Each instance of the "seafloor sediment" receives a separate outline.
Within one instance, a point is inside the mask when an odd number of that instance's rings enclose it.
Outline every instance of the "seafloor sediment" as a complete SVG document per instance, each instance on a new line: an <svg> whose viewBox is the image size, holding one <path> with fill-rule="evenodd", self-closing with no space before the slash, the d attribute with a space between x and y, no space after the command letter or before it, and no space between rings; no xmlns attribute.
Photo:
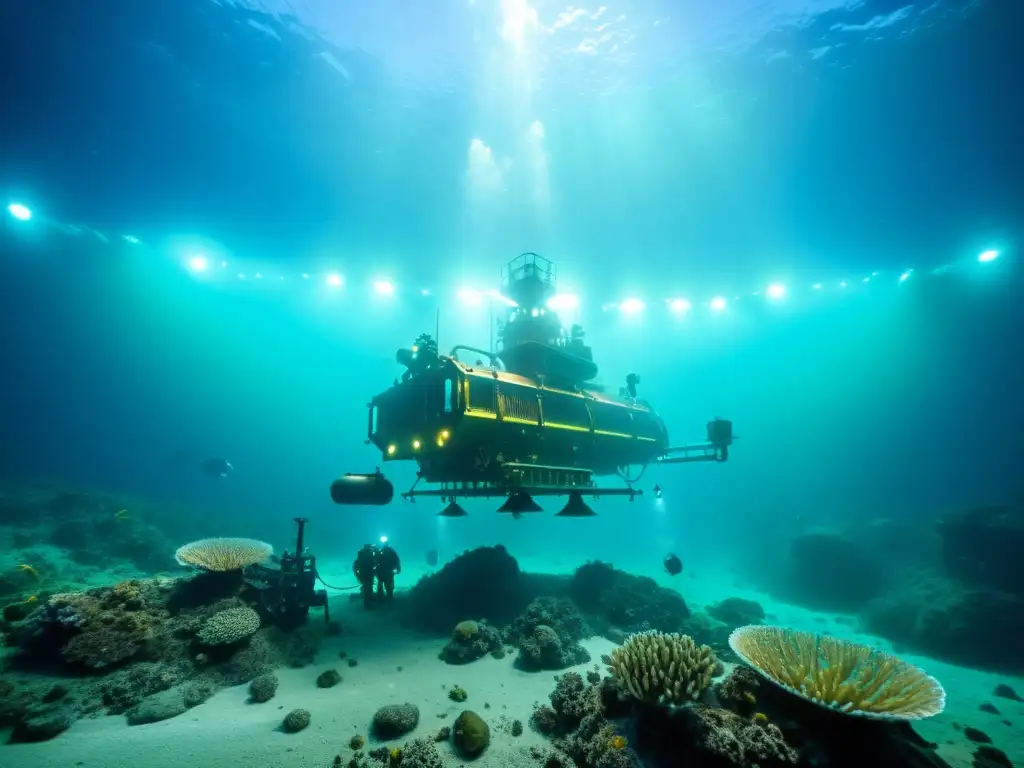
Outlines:
<svg viewBox="0 0 1024 768"><path fill-rule="evenodd" d="M142 753L148 766L439 766L472 760L483 766L783 766L996 766L1024 759L1017 722L1024 722L1021 680L920 661L947 686L946 712L918 723L884 722L825 710L751 673L734 654L728 639L734 627L766 622L766 610L754 600L723 597L697 611L679 592L600 563L586 563L568 575L529 574L500 546L465 553L371 612L342 594L331 599L331 623L315 610L301 627L279 627L266 587L230 568L222 572L177 569L176 575L149 576L166 545L156 528L128 534L117 516L113 547L125 577L99 587L101 569L82 562L81 550L68 550L66 574L43 579L19 566L60 569L40 554L40 516L70 515L88 530L91 515L103 526L117 500L74 502L56 494L21 499L20 526L7 526L13 557L6 572L3 629L7 646L0 686L0 721L10 743L0 748L4 766L136 766ZM692 637L708 665L692 701L642 700L610 658L631 636L649 631ZM36 515L33 536L14 540L30 515Z"/></svg>

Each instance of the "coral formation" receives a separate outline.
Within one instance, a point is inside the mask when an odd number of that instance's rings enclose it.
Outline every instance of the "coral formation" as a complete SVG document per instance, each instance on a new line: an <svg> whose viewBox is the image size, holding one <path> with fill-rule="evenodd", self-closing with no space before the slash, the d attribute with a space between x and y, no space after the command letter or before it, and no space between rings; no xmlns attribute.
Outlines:
<svg viewBox="0 0 1024 768"><path fill-rule="evenodd" d="M107 675L100 682L99 686L102 703L110 714L122 714L149 696L169 689L185 680L188 673L187 669L179 665L154 662L139 662Z"/></svg>
<svg viewBox="0 0 1024 768"><path fill-rule="evenodd" d="M448 691L448 698L457 702L463 702L467 700L468 696L467 692L460 686L457 685Z"/></svg>
<svg viewBox="0 0 1024 768"><path fill-rule="evenodd" d="M451 638L439 654L439 658L450 664L465 664L479 659L488 654L498 652L502 647L502 640L501 635L496 629L485 623L473 621L461 621L455 626Z"/></svg>
<svg viewBox="0 0 1024 768"><path fill-rule="evenodd" d="M407 703L399 705L387 705L378 709L372 718L372 729L374 734L378 739L385 740L395 739L415 729L418 724L420 715L419 708L414 704Z"/></svg>
<svg viewBox="0 0 1024 768"><path fill-rule="evenodd" d="M470 710L465 710L457 717L452 727L452 739L455 746L464 757L475 758L484 752L490 742L490 729L487 723L478 715Z"/></svg>
<svg viewBox="0 0 1024 768"><path fill-rule="evenodd" d="M205 571L217 573L239 570L251 565L264 562L273 552L272 546L264 542L245 538L206 538L181 546L175 553L175 559L180 564L194 567Z"/></svg>
<svg viewBox="0 0 1024 768"><path fill-rule="evenodd" d="M182 689L172 688L146 698L126 713L127 722L131 725L139 725L157 722L173 718L185 712L187 708Z"/></svg>
<svg viewBox="0 0 1024 768"><path fill-rule="evenodd" d="M644 764L748 768L781 768L795 764L833 768L949 768L907 723L843 717L795 697L775 686L766 685L757 698L759 717L751 710L740 713L732 708L738 702L748 708L749 682L759 683L747 668L739 668L719 686L719 691L732 691L721 707L705 704L682 707L667 707L631 699L624 703L614 677L587 686L577 673L566 673L557 680L550 707L538 707L533 718L534 727L552 738L552 751L536 753L549 766L575 766L579 768L621 768L640 764L638 755L642 755Z"/></svg>
<svg viewBox="0 0 1024 768"><path fill-rule="evenodd" d="M708 646L697 646L689 636L651 631L630 635L625 644L612 653L608 670L638 700L653 704L679 705L696 700L710 686L716 662L713 652Z"/></svg>
<svg viewBox="0 0 1024 768"><path fill-rule="evenodd" d="M938 682L918 668L880 650L829 637L774 627L750 626L734 630L730 642L735 652L763 676L790 692L815 704L842 712L877 719L910 720L929 717L943 711L946 693Z"/></svg>
<svg viewBox="0 0 1024 768"><path fill-rule="evenodd" d="M869 603L862 614L865 629L921 653L976 668L999 670L1014 673L1024 673L1024 658L1019 650L1019 639L1024 633L1024 596L988 587L967 585L935 572L919 572L911 575L883 596Z"/></svg>
<svg viewBox="0 0 1024 768"><path fill-rule="evenodd" d="M570 642L577 642L590 636L592 632L577 607L571 600L560 597L543 596L533 600L505 631L505 640L513 646L532 633L537 626L546 626L554 630L559 637Z"/></svg>
<svg viewBox="0 0 1024 768"><path fill-rule="evenodd" d="M519 663L522 668L533 671L544 670L558 670L589 661L589 653L579 644L580 640L590 634L589 627L576 607L569 599L550 597L540 597L530 603L525 610L504 632L505 641L519 647Z"/></svg>
<svg viewBox="0 0 1024 768"><path fill-rule="evenodd" d="M401 768L443 768L445 762L442 756L438 751L434 743L426 739L415 739L404 745L401 754Z"/></svg>
<svg viewBox="0 0 1024 768"><path fill-rule="evenodd" d="M492 547L484 547L465 552L447 563L438 571L420 579L409 592L409 610L412 623L422 629L440 633L447 632L467 616L478 617L500 627L511 621L522 609L527 602L517 561L501 545Z"/></svg>
<svg viewBox="0 0 1024 768"><path fill-rule="evenodd" d="M697 749L709 756L720 757L735 765L755 765L759 766L795 764L798 760L796 751L787 744L782 733L776 726L769 723L761 724L750 722L727 710L698 705L687 717L679 718L695 739Z"/></svg>
<svg viewBox="0 0 1024 768"><path fill-rule="evenodd" d="M205 621L197 634L197 640L206 645L223 645L236 643L246 639L259 630L261 622L259 614L247 606L223 610L218 612Z"/></svg>
<svg viewBox="0 0 1024 768"><path fill-rule="evenodd" d="M717 621L726 624L731 628L760 623L766 618L765 613L761 605L755 601L735 597L731 597L707 607L707 614Z"/></svg>
<svg viewBox="0 0 1024 768"><path fill-rule="evenodd" d="M282 721L282 729L288 733L295 733L305 729L309 724L311 720L311 714L308 710L297 708L289 712Z"/></svg>
<svg viewBox="0 0 1024 768"><path fill-rule="evenodd" d="M329 688L338 685L342 680L342 676L334 668L323 672L317 677L316 682L317 687L322 688Z"/></svg>
<svg viewBox="0 0 1024 768"><path fill-rule="evenodd" d="M665 632L680 632L690 612L681 595L676 591L661 587L652 579L633 575L601 562L589 562L576 570L569 584L569 594L575 604L590 617L599 623L596 628L603 632L612 627L627 633L655 630Z"/></svg>
<svg viewBox="0 0 1024 768"><path fill-rule="evenodd" d="M1020 551L1024 551L1024 504L980 507L945 513L935 526L941 541L942 563L947 574L965 584L1008 593L1024 598L1024 574L1019 566Z"/></svg>
<svg viewBox="0 0 1024 768"><path fill-rule="evenodd" d="M523 669L534 671L545 670L558 670L590 661L590 655L580 644L572 642L567 645L553 629L547 626L538 625L529 637L523 638L519 644L518 662Z"/></svg>
<svg viewBox="0 0 1024 768"><path fill-rule="evenodd" d="M279 682L276 675L267 673L259 675L250 681L249 688L249 695L250 701L257 703L264 703L272 699L276 693Z"/></svg>
<svg viewBox="0 0 1024 768"><path fill-rule="evenodd" d="M1013 764L1002 750L989 745L982 745L977 748L973 754L972 764L973 768L1013 768Z"/></svg>
<svg viewBox="0 0 1024 768"><path fill-rule="evenodd" d="M721 704L745 717L752 716L758 701L758 696L762 683L762 679L759 674L749 667L740 665L734 668L731 674L715 687L715 693L718 700Z"/></svg>
<svg viewBox="0 0 1024 768"><path fill-rule="evenodd" d="M192 682L183 688L183 700L187 708L192 708L203 703L213 696L216 692L216 688L211 681L201 679Z"/></svg>
<svg viewBox="0 0 1024 768"><path fill-rule="evenodd" d="M20 644L40 654L55 646L68 662L93 669L110 668L134 658L157 658L170 641L167 631L169 616L164 606L168 589L162 582L144 582L135 580L120 583L114 586L73 593L61 593L51 596L46 604L32 614L18 632Z"/></svg>
<svg viewBox="0 0 1024 768"><path fill-rule="evenodd" d="M443 768L444 761L433 742L424 738L415 738L401 748L401 768Z"/></svg>

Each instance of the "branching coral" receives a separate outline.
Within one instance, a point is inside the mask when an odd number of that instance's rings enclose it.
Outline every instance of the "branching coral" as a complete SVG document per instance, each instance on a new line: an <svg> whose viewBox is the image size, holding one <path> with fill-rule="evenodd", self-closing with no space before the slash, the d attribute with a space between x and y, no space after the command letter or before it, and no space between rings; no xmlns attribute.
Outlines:
<svg viewBox="0 0 1024 768"><path fill-rule="evenodd" d="M945 693L939 682L918 668L880 650L831 637L801 632L779 627L747 626L735 630L730 637L730 646L748 664L763 676L790 692L812 703L846 713L874 719L901 720L923 719L940 713L944 709Z"/></svg>
<svg viewBox="0 0 1024 768"><path fill-rule="evenodd" d="M653 704L679 705L695 700L710 685L716 662L713 652L708 646L697 646L688 635L651 631L632 635L611 654L609 670L636 699Z"/></svg>
<svg viewBox="0 0 1024 768"><path fill-rule="evenodd" d="M220 572L235 571L266 560L272 553L272 546L257 540L242 538L210 538L192 542L181 547L176 551L175 558L179 564L191 566L212 572Z"/></svg>

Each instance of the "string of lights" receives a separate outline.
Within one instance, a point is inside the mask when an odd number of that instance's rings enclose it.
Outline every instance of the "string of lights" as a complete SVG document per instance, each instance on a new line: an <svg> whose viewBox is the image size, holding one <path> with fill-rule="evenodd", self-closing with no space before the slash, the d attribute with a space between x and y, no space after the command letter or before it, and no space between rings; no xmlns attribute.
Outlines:
<svg viewBox="0 0 1024 768"><path fill-rule="evenodd" d="M770 302L781 302L799 292L813 294L827 291L848 292L876 283L888 281L902 284L922 276L939 277L975 267L985 267L1006 261L1005 249L988 247L971 257L922 270L908 268L901 272L874 271L855 275L843 280L824 281L798 285L776 282L740 293L708 293L700 295L662 297L650 303L640 296L627 296L600 304L602 311L613 311L628 315L639 315L653 306L680 317L696 311L725 312L732 304L758 299ZM289 272L278 269L254 269L241 266L242 262L231 258L219 258L203 250L192 250L179 256L183 266L199 279L233 282L240 285L274 283L313 283L339 292L350 284L341 271ZM25 203L13 202L7 206L7 213L17 222L28 225L48 226L68 234L93 236L105 243L120 241L142 248L150 246L132 234L110 235L85 226L65 224L39 217ZM411 293L417 296L435 296L435 289L428 287L401 288L390 276L369 276L367 283L370 295L381 298L391 298ZM463 285L454 292L457 299L467 307L498 303L515 307L515 302L501 294L498 289ZM548 308L557 312L575 311L580 307L580 297L572 293L559 293L549 299Z"/></svg>

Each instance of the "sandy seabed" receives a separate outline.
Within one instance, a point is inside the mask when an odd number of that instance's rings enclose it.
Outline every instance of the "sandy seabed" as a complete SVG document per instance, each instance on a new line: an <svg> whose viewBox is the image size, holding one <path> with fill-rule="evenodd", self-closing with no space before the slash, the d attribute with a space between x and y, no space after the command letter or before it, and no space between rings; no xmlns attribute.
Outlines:
<svg viewBox="0 0 1024 768"><path fill-rule="evenodd" d="M249 704L247 686L225 689L203 704L175 718L150 725L129 726L122 715L80 720L55 740L37 744L0 746L0 766L13 768L327 768L338 754L347 762L353 751L347 745L353 734L366 736L368 749L376 745L368 731L373 714L380 706L410 702L420 707L420 722L415 731L388 745L398 746L414 737L430 738L466 708L479 713L491 726L491 746L472 764L485 768L514 768L537 765L528 749L547 742L527 724L536 702L546 702L554 684L554 673L526 673L515 668L513 653L500 660L487 657L466 666L447 665L437 657L446 639L419 636L399 626L396 609L366 612L343 595L331 599L332 616L341 622L344 634L326 640L314 664L304 668L278 670L278 693L269 703ZM962 726L980 728L1018 765L1024 766L1024 703L991 696L997 683L1006 683L1024 693L1024 679L966 669L919 657L902 655L938 678L947 690L947 710L941 715L914 726L924 738L939 744L939 754L955 768L970 768L974 746L963 737ZM721 580L687 581L684 592L694 608L729 595L759 600L773 621L800 629L829 632L889 648L888 644L856 633L833 618L776 602L763 595L731 589L724 594L715 589ZM294 708L308 709L312 716L310 727L295 735L280 729L283 716ZM584 642L594 661L576 668L583 674L615 646L597 636ZM334 688L318 689L315 680L322 671L335 668L344 680ZM451 702L446 693L454 684L465 688L469 697L465 703ZM462 763L447 742L437 746L455 764ZM524 724L522 736L512 737L510 725L516 718ZM998 716L978 709L986 701L999 709ZM351 668L340 656L342 651L359 663ZM411 585L419 574L408 574L403 580ZM668 586L672 581L660 576L659 582Z"/></svg>

